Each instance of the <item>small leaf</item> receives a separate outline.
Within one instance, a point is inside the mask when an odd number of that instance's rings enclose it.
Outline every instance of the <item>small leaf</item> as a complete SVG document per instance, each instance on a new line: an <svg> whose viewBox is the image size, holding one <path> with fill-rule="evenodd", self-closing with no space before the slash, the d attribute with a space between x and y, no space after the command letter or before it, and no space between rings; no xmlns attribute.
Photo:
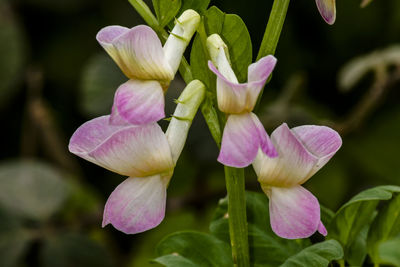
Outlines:
<svg viewBox="0 0 400 267"><path fill-rule="evenodd" d="M10 212L33 219L44 220L53 214L62 205L68 194L68 187L58 171L52 167L44 163L29 161L13 162L7 162L0 165L0 204Z"/></svg>
<svg viewBox="0 0 400 267"><path fill-rule="evenodd" d="M372 224L369 231L368 236L367 242L368 248L368 252L373 262L377 264L381 263L379 256L379 247L380 243L384 242L397 236L400 232L400 195L397 195L384 206L379 212Z"/></svg>
<svg viewBox="0 0 400 267"><path fill-rule="evenodd" d="M201 16L205 12L210 2L210 0L182 0L182 4L181 9L179 13L180 14L184 11L188 9L192 9L199 13Z"/></svg>
<svg viewBox="0 0 400 267"><path fill-rule="evenodd" d="M114 94L120 84L127 80L126 79L112 59L104 54L99 54L92 57L84 68L82 76L81 91L82 89L82 100L80 101L83 111L89 116L97 116L110 113Z"/></svg>
<svg viewBox="0 0 400 267"><path fill-rule="evenodd" d="M4 211L0 210L0 266L5 267L9 267L16 266L20 259L23 258L23 254L27 249L32 236L22 229L19 221L10 214L8 214Z"/></svg>
<svg viewBox="0 0 400 267"><path fill-rule="evenodd" d="M153 0L153 6L160 25L162 27L166 26L169 22L173 20L174 18L178 13L180 9L182 4L181 0Z"/></svg>
<svg viewBox="0 0 400 267"><path fill-rule="evenodd" d="M328 227L328 231L329 237L338 240L343 246L345 253L345 258L347 259L351 245L365 226L370 224L379 201L383 200L387 200L391 198L393 192L399 192L400 187L392 186L381 186L363 191L342 206L332 220Z"/></svg>
<svg viewBox="0 0 400 267"><path fill-rule="evenodd" d="M249 237L250 261L256 265L267 266L277 266L282 263L291 256L297 253L310 244L309 239L297 240L289 240L281 238L272 232L269 219L268 198L263 194L251 192L246 192L246 200ZM229 228L227 212L228 205L226 198L220 200L215 214L210 226L211 233L220 239L226 242L229 242Z"/></svg>
<svg viewBox="0 0 400 267"><path fill-rule="evenodd" d="M300 267L302 266L307 267L314 267L312 266L318 267L327 266L333 260L337 260L343 258L343 250L340 244L335 240L329 240L319 243L315 244L302 250L302 251L295 255L291 257L282 264L281 267L293 267L291 266Z"/></svg>
<svg viewBox="0 0 400 267"><path fill-rule="evenodd" d="M78 267L86 267L90 266L103 267L110 267L114 265L111 262L110 257L105 249L97 243L86 237L86 236L75 233L67 233L58 236L54 236L47 240L42 249L41 254L42 266L47 267L51 267L55 266L60 267L67 267L71 266Z"/></svg>
<svg viewBox="0 0 400 267"><path fill-rule="evenodd" d="M158 244L156 250L158 257L154 261L161 263L168 267L183 266L214 266L216 267L233 266L231 251L228 244L219 240L213 236L205 233L185 231L186 232L178 232L168 236ZM182 265L175 265L178 263L185 263ZM167 258L166 255L170 255ZM172 258L177 256L177 258Z"/></svg>
<svg viewBox="0 0 400 267"><path fill-rule="evenodd" d="M389 264L391 264L395 266L400 266L400 238L396 238L382 243L379 246L379 256L381 259L382 263Z"/></svg>

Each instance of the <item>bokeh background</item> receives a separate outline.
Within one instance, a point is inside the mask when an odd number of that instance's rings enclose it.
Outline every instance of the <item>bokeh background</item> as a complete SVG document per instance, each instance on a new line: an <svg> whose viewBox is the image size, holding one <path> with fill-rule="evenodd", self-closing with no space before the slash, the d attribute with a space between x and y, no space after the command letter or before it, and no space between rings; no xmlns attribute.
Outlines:
<svg viewBox="0 0 400 267"><path fill-rule="evenodd" d="M178 163L168 191L168 208L165 220L156 229L132 236L124 235L110 226L101 229L102 210L108 195L124 178L78 158L69 153L67 147L69 138L77 127L89 119L109 113L115 89L126 79L95 40L96 33L103 27L109 25L122 25L130 27L144 22L126 0L0 0L0 117L2 128L1 134L0 195L0 266L147 266L154 255L154 247L166 234L185 229L208 231L208 226L219 199L225 196L223 168L216 160L218 151L200 114L195 119L184 151ZM278 61L272 80L267 86L258 112L269 132L286 120L291 127L303 124L326 124L342 133L343 146L331 162L305 184L320 200L321 204L335 211L353 195L366 188L383 184L400 184L400 89L400 0L375 1L361 10L359 0L337 0L337 20L333 27L323 23L313 0L303 1L292 1L276 54ZM226 12L239 14L247 25L252 39L254 56L258 50L273 0L211 0L211 4ZM173 98L177 98L185 83L178 76L171 86L167 96L167 115L174 111ZM260 192L253 170L247 168L247 189Z"/></svg>

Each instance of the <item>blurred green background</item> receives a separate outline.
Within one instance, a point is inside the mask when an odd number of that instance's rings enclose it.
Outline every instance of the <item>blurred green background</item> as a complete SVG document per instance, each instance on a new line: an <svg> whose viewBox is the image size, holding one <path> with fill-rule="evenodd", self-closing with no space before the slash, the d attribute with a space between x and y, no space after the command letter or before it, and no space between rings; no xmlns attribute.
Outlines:
<svg viewBox="0 0 400 267"><path fill-rule="evenodd" d="M223 168L216 160L218 151L200 114L195 119L184 151L175 170L168 192L167 214L160 226L145 233L129 236L121 233L110 226L101 228L103 206L109 194L124 178L71 155L67 148L69 137L85 121L110 112L114 91L125 79L116 66L95 40L96 33L103 27L110 25L134 26L143 22L127 1L93 0L0 0L0 117L2 126L0 177L0 266L147 266L154 255L154 247L164 236L177 230L190 229L206 231L219 199L225 196ZM341 132L343 139L343 147L325 168L315 175L306 185L319 199L321 204L334 210L356 193L371 186L383 184L400 184L400 89L400 0L375 1L361 10L359 0L337 1L337 22L332 26L325 24L317 11L314 0L304 1L292 1L276 54L278 61L272 80L267 86L258 112L269 132L286 120L290 127L303 124L326 124ZM247 25L252 39L254 55L258 49L273 1L212 0L211 4L226 12L239 14ZM167 97L167 115L174 111L173 101L185 85L178 76L170 87ZM248 190L260 191L252 167L246 170Z"/></svg>

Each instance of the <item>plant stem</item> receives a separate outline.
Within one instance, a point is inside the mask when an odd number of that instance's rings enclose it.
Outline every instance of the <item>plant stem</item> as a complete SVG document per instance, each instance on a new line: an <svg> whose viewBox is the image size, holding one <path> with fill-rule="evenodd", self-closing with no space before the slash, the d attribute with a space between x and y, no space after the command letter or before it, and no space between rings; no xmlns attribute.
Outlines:
<svg viewBox="0 0 400 267"><path fill-rule="evenodd" d="M344 259L340 259L342 260L338 260L338 262L340 266L341 267L345 267L345 263Z"/></svg>
<svg viewBox="0 0 400 267"><path fill-rule="evenodd" d="M283 26L286 16L290 0L274 0L272 8L266 28L261 44L257 57L257 60L265 56L270 55L274 55L276 50L279 39ZM256 105L253 111L257 111L263 94L264 88L263 88L260 93L258 97ZM268 83L271 77L270 76L267 82Z"/></svg>
<svg viewBox="0 0 400 267"><path fill-rule="evenodd" d="M227 192L228 196L228 209L229 223L230 237L232 249L232 256L234 261L234 265L240 267L245 266L249 266L248 232L246 214L245 184L244 169L234 168L226 166L224 168Z"/></svg>
<svg viewBox="0 0 400 267"><path fill-rule="evenodd" d="M277 46L282 29L284 23L290 0L274 0L273 6L270 15L261 45L257 56L257 60L267 55L274 54Z"/></svg>

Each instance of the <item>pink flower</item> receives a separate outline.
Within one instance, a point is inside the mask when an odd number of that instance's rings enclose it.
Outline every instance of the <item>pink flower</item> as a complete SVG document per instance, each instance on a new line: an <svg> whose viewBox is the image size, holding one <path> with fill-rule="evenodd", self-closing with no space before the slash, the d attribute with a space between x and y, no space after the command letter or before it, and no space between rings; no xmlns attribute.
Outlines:
<svg viewBox="0 0 400 267"><path fill-rule="evenodd" d="M172 176L175 165L184 146L189 128L198 108L204 97L205 87L201 82L195 80L188 85L179 98L179 103L166 133L165 134L157 123L152 123L141 125L135 125L124 123L117 124L111 122L109 115L96 118L85 123L77 129L70 139L69 148L70 152L100 166L129 178L122 182L111 194L105 206L103 218L103 227L110 223L119 230L128 234L140 233L155 227L163 220L165 213L167 187Z"/></svg>
<svg viewBox="0 0 400 267"><path fill-rule="evenodd" d="M229 55L226 45L216 33L207 38L207 45L212 59L209 63L209 69L217 75L217 97L219 109L229 115L224 129L220 153L217 160L227 166L238 167L245 167L251 164L256 156L257 152L260 148L266 154L271 157L277 156L276 152L263 126L256 115L252 111L257 101L258 96L275 66L276 62L276 58L272 56L268 56L261 58L258 62L251 64L248 68L248 82L240 84L237 79L229 63Z"/></svg>
<svg viewBox="0 0 400 267"><path fill-rule="evenodd" d="M316 0L317 7L321 15L326 22L327 23L331 25L334 24L336 17L336 6L335 1L337 0Z"/></svg>
<svg viewBox="0 0 400 267"><path fill-rule="evenodd" d="M276 234L284 238L292 239L310 237L316 230L325 235L328 233L320 220L320 207L317 198L313 195L301 185L314 175L319 169L323 167L338 150L342 143L340 136L337 132L327 127L310 125L301 126L291 129L284 123L275 130L271 135L271 140L274 146L277 150L279 156L275 158L266 157L260 150L253 164L254 169L263 190L269 198L269 204L271 227Z"/></svg>

